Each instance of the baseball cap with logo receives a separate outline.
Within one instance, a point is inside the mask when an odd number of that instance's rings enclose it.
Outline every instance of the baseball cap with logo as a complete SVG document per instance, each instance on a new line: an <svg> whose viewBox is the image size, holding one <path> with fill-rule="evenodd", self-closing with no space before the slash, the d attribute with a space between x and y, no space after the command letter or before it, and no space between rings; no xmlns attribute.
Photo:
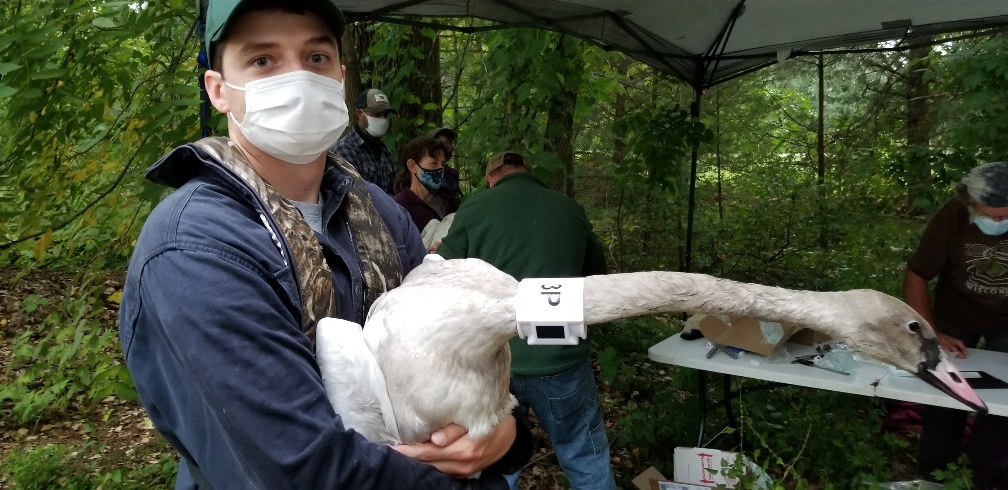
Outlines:
<svg viewBox="0 0 1008 490"><path fill-rule="evenodd" d="M385 111L396 113L396 110L389 107L389 99L380 89L369 89L364 91L357 97L356 108L361 109L365 109L369 112L373 113L379 113Z"/></svg>
<svg viewBox="0 0 1008 490"><path fill-rule="evenodd" d="M202 0L201 4L206 2L205 23L205 41L208 49L214 43L220 40L227 28L234 15L249 0ZM301 7L318 15L330 28L338 39L342 37L345 27L345 22L341 11L332 0L290 0L291 7Z"/></svg>

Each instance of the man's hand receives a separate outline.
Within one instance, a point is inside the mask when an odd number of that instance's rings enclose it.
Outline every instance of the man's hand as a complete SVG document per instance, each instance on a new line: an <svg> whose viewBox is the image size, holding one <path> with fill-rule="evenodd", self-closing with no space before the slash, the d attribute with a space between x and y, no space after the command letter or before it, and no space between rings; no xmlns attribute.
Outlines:
<svg viewBox="0 0 1008 490"><path fill-rule="evenodd" d="M395 450L405 455L434 466L442 472L460 478L467 477L485 468L505 455L515 440L516 434L516 420L512 415L504 419L485 437L478 441L473 441L465 436L467 432L465 428L454 424L449 425L432 434L430 442L420 444L392 446Z"/></svg>
<svg viewBox="0 0 1008 490"><path fill-rule="evenodd" d="M936 332L941 346L944 350L954 354L958 358L963 359L967 357L967 348L961 340L944 334L939 332Z"/></svg>

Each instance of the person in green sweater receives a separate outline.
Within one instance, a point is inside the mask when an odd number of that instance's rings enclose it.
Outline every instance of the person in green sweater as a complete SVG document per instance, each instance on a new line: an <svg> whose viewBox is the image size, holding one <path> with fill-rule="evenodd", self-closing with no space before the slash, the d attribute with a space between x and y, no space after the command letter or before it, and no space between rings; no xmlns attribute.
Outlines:
<svg viewBox="0 0 1008 490"><path fill-rule="evenodd" d="M479 258L520 280L533 277L580 277L606 273L606 262L602 244L594 233L582 207L572 199L547 187L531 173L528 160L517 152L504 152L492 157L487 166L485 177L490 189L472 196L460 206L451 229L436 252L445 258ZM532 409L553 445L559 462L573 489L615 489L606 430L603 423L597 385L591 370L590 338L574 346L531 346L517 337L511 340L512 365L511 390L518 400L522 412ZM520 471L507 477L512 488L516 489Z"/></svg>

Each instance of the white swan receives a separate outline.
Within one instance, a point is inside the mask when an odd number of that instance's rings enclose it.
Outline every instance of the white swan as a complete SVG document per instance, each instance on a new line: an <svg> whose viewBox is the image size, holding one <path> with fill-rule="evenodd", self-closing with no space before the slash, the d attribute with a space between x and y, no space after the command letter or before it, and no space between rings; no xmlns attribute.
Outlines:
<svg viewBox="0 0 1008 490"><path fill-rule="evenodd" d="M452 422L466 427L474 441L486 435L503 417L509 415L516 402L508 391L510 358L507 340L517 334L515 300L519 282L480 259L452 260L427 260L405 277L401 286L382 295L373 305L363 330L363 339L381 368L399 436L394 442L425 442L434 431ZM737 315L807 327L843 341L865 354L913 373L976 410L986 413L986 407L941 350L933 330L915 311L894 297L872 290L836 292L800 291L720 279L700 274L657 271L593 276L584 279L584 322L589 325L642 315L676 312ZM328 318L318 324L318 358L324 376L340 376L371 383L355 372L340 373L326 367L334 363L325 344L332 338L323 333L334 321ZM359 426L357 421L344 416L344 425L367 434L386 430ZM368 424L383 420L378 403L358 408L373 411ZM331 399L345 396L346 390L328 392Z"/></svg>

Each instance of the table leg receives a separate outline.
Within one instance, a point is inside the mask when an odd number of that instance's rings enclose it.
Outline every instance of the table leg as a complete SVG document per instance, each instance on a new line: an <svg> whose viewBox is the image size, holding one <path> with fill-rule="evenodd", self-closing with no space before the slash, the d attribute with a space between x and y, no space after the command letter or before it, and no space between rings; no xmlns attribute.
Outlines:
<svg viewBox="0 0 1008 490"><path fill-rule="evenodd" d="M740 423L736 418L732 406L732 402L735 394L738 394L741 398L741 392L733 392L731 388L731 375L727 374L723 374L723 402L725 407L725 411L728 427L734 428L734 438L737 444L741 444Z"/></svg>
<svg viewBox="0 0 1008 490"><path fill-rule="evenodd" d="M740 424L734 413L731 403L736 395L741 396L741 391L737 392L732 391L731 384L731 375L723 374L723 396L720 401L709 403L707 393L707 371L698 370L698 387L699 423L697 441L697 447L706 447L724 435L724 430L720 431L711 441L703 441L706 434L706 422L709 411L720 405L724 405L727 426L734 429L734 438L737 445L741 443Z"/></svg>
<svg viewBox="0 0 1008 490"><path fill-rule="evenodd" d="M705 433L705 429L707 410L707 390L706 381L707 371L699 370L698 372L699 386L698 394L699 402L699 426L697 443L696 447L704 447L703 442Z"/></svg>

